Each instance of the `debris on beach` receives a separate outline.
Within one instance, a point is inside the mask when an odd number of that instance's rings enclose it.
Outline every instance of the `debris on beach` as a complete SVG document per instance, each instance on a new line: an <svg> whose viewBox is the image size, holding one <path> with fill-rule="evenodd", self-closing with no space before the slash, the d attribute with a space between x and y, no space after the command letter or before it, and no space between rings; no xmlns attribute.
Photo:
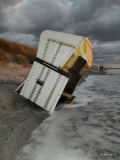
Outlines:
<svg viewBox="0 0 120 160"><path fill-rule="evenodd" d="M92 67L92 61L93 57L92 52L92 48L93 48L90 42L87 37L80 36L74 35L58 32L47 30L41 33L37 54L35 60L26 80L16 89L16 92L20 94L20 96L21 96L31 102L48 111L54 111L55 108L59 100L60 101L67 101L71 102L74 98L75 96L72 95L81 77L81 75L79 74L82 69L86 64L87 63L89 67Z"/></svg>

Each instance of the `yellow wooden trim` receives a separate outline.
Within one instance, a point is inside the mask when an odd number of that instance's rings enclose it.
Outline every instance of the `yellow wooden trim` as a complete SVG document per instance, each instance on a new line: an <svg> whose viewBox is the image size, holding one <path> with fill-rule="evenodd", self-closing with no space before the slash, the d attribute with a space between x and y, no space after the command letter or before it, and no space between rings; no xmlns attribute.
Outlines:
<svg viewBox="0 0 120 160"><path fill-rule="evenodd" d="M85 40L88 45L91 49L92 51L93 47L88 38L86 36Z"/></svg>
<svg viewBox="0 0 120 160"><path fill-rule="evenodd" d="M89 46L86 41L87 47L87 49L86 54L87 54L89 47ZM89 57L86 55L88 59L88 63L90 61Z"/></svg>
<svg viewBox="0 0 120 160"><path fill-rule="evenodd" d="M76 51L76 55L77 54L83 58L83 56L80 51L80 46L79 46Z"/></svg>
<svg viewBox="0 0 120 160"><path fill-rule="evenodd" d="M71 57L72 59L75 55L76 54L72 54L70 57L65 63L62 67L61 69L64 69L71 60Z"/></svg>
<svg viewBox="0 0 120 160"><path fill-rule="evenodd" d="M83 50L85 53L86 55L87 49L87 44L85 40L84 41L83 46Z"/></svg>
<svg viewBox="0 0 120 160"><path fill-rule="evenodd" d="M75 63L79 57L80 56L76 57L76 58L72 64L71 64L70 68L72 68Z"/></svg>
<svg viewBox="0 0 120 160"><path fill-rule="evenodd" d="M73 54L72 53L71 58L74 58L75 56L75 54Z"/></svg>
<svg viewBox="0 0 120 160"><path fill-rule="evenodd" d="M64 69L69 62L70 62L71 58L69 58L62 67L61 69Z"/></svg>

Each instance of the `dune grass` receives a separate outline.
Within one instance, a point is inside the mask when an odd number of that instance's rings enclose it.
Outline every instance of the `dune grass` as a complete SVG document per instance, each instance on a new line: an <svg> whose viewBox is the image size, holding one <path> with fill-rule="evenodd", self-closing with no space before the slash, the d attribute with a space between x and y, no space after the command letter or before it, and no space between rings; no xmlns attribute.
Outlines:
<svg viewBox="0 0 120 160"><path fill-rule="evenodd" d="M28 65L31 64L29 65L33 64L34 60L36 56L37 49L23 45L18 43L12 42L10 42L4 39L0 38L0 64L5 65L10 62L12 62L24 65Z"/></svg>
<svg viewBox="0 0 120 160"><path fill-rule="evenodd" d="M25 65L29 64L33 64L34 60L36 56L35 54L23 53L22 55L12 54L10 56L10 61L13 62L17 63L18 64L27 64Z"/></svg>
<svg viewBox="0 0 120 160"><path fill-rule="evenodd" d="M9 63L9 59L8 55L4 54L0 49L0 65L4 66L8 64L6 63Z"/></svg>

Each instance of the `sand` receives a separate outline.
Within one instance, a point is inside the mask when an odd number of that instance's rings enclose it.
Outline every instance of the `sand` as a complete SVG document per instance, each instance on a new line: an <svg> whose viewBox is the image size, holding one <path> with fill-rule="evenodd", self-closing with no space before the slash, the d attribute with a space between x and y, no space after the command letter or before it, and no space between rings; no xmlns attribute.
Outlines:
<svg viewBox="0 0 120 160"><path fill-rule="evenodd" d="M7 66L1 66L0 64L0 80L7 81L11 81L15 83L20 83L24 81L24 78L25 80L31 68L31 66L23 67L25 66L19 65L15 63L10 62L10 63L7 64Z"/></svg>
<svg viewBox="0 0 120 160"><path fill-rule="evenodd" d="M16 93L15 94L15 89L22 83L28 74L30 67L25 67L15 64L11 63L7 66L9 67L4 67L0 66L0 160L13 160L17 154L19 150L25 143L29 138L31 134L32 131L42 123L44 119L46 119L49 115L49 113L34 105L27 101L21 97Z"/></svg>
<svg viewBox="0 0 120 160"><path fill-rule="evenodd" d="M17 155L19 150L26 142L30 137L32 131L36 128L49 116L48 112L27 101L21 97L16 93L15 94L15 89L24 81L28 74L30 70L31 66L27 67L23 67L23 66L12 63L9 63L7 67L4 67L0 66L0 160L13 160L16 156ZM83 79L89 75L96 74L102 74L100 73L89 70L84 69L81 73L83 77L81 79L79 83L81 83L86 80Z"/></svg>

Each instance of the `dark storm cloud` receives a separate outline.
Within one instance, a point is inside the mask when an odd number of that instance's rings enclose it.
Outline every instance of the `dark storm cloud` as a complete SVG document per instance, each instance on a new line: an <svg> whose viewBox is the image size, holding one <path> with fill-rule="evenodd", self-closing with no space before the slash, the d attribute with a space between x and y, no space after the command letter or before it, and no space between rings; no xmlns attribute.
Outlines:
<svg viewBox="0 0 120 160"><path fill-rule="evenodd" d="M76 34L85 36L89 36L91 39L95 39L103 41L120 40L119 31L120 24L119 19L120 11L119 7L120 3L119 1L107 0L103 0L99 1L93 0L92 1L88 0L84 1L84 0L65 1L59 0L60 1L50 0L40 0L32 1L34 0L30 0L28 1L24 1L20 7L16 10L14 7L12 11L8 10L2 17L6 16L6 20L9 22L10 20L14 18L15 24L9 28L17 32L22 33L32 34L36 36L38 39L38 36L42 31L46 29L50 29L59 31L63 31L65 30L66 32L70 30ZM21 1L10 0L12 1L6 1L6 3L3 1L0 3L4 5L3 6L2 10L4 10L8 7L14 6L15 5L19 3L16 3ZM19 15L17 16L14 15L15 12L19 12ZM22 17L21 18L20 21L18 16ZM9 25L8 28L10 27Z"/></svg>
<svg viewBox="0 0 120 160"><path fill-rule="evenodd" d="M108 0L62 0L23 0L25 1L19 0L13 0L5 1L1 0L0 3L0 36L4 37L10 40L11 39L18 42L37 47L40 35L42 31L47 29L52 30L75 34L83 36L87 36L93 44L94 48L93 50L94 58L95 59L99 58L104 55L115 56L119 55L120 27L119 14L120 16L120 1ZM95 46L94 44L95 40L97 42ZM118 43L118 45L115 44Z"/></svg>
<svg viewBox="0 0 120 160"><path fill-rule="evenodd" d="M107 43L97 41L97 42L96 44L93 40L93 53L95 53L94 56L94 62L97 64L103 65L102 64L106 66L107 63L112 63L116 65L119 65L120 68L120 41L112 42L105 42ZM107 66L109 66L108 64Z"/></svg>
<svg viewBox="0 0 120 160"><path fill-rule="evenodd" d="M119 19L120 11L120 1L110 1L112 0L106 1L107 0L98 1L94 0L90 1L85 0L87 1L81 1L83 3L79 3L80 1L74 1L73 4L74 8L76 8L77 9L73 10L71 16L73 15L73 20L75 28L75 33L81 35L81 34L84 36L88 36L92 39L95 39L103 41L109 41L120 40L120 35L119 37L120 31L120 23Z"/></svg>
<svg viewBox="0 0 120 160"><path fill-rule="evenodd" d="M19 0L0 0L0 33L2 33L8 31L9 31L8 21L9 17L8 19L9 15L10 17L9 13L7 14L6 10L8 7L12 7L18 4L19 4ZM21 1L22 3L22 0Z"/></svg>
<svg viewBox="0 0 120 160"><path fill-rule="evenodd" d="M19 0L0 0L0 21L3 20L3 21L6 20L7 16L8 15L4 13L6 12L4 12L8 6L9 7L14 6L18 4L19 2Z"/></svg>

